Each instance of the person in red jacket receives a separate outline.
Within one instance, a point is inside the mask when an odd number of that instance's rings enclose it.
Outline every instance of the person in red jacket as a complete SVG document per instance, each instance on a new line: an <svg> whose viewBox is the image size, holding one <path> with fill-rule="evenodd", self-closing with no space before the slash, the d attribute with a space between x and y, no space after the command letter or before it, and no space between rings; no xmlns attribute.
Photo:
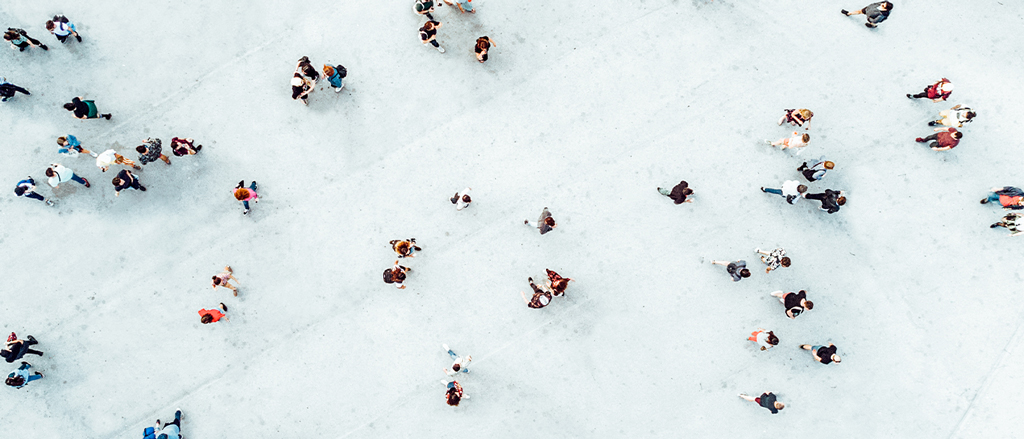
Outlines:
<svg viewBox="0 0 1024 439"><path fill-rule="evenodd" d="M932 142L927 146L936 151L947 151L952 149L957 146L963 134L954 128L943 128L934 128L935 134L923 138L919 137L914 140L919 143Z"/></svg>
<svg viewBox="0 0 1024 439"><path fill-rule="evenodd" d="M229 322L229 318L225 314L228 310L224 303L220 303L219 306L220 309L203 309L198 312L201 317L201 323L206 324L217 322L222 319Z"/></svg>
<svg viewBox="0 0 1024 439"><path fill-rule="evenodd" d="M923 92L916 94L907 94L907 98L927 98L935 102L945 101L951 94L954 88L953 84L946 78L941 78L939 81L925 88Z"/></svg>

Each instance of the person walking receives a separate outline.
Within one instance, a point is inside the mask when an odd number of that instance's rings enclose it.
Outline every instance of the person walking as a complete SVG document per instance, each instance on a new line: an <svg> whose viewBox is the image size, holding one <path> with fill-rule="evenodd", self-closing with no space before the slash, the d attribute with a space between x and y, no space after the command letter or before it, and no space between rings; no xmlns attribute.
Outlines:
<svg viewBox="0 0 1024 439"><path fill-rule="evenodd" d="M801 184L795 180L786 180L783 184L781 189L777 189L761 187L762 192L779 195L785 197L787 202L792 205L801 198L801 195L807 192L808 188L806 185Z"/></svg>
<svg viewBox="0 0 1024 439"><path fill-rule="evenodd" d="M739 260L734 262L726 261L711 260L710 262L715 265L719 265L726 266L728 274L731 276L734 282L739 281L744 278L749 278L751 274L750 270L746 266L746 262L743 260Z"/></svg>
<svg viewBox="0 0 1024 439"><path fill-rule="evenodd" d="M7 41L11 44L13 49L17 49L23 53L29 46L38 47L44 50L48 51L48 47L37 40L30 37L24 29L14 28L8 28L3 37Z"/></svg>
<svg viewBox="0 0 1024 439"><path fill-rule="evenodd" d="M790 148L802 148L807 146L810 140L810 136L806 133L802 134L794 131L791 137L780 139L774 142L767 140L764 141L773 147L780 146L782 150Z"/></svg>
<svg viewBox="0 0 1024 439"><path fill-rule="evenodd" d="M564 278L557 273L549 269L545 269L548 280L546 285L552 292L553 296L558 297L564 295L564 294L569 282L574 280L570 278Z"/></svg>
<svg viewBox="0 0 1024 439"><path fill-rule="evenodd" d="M781 290L773 292L769 294L779 299L784 306L787 317L794 319L802 313L813 308L813 302L806 299L806 291L801 289L798 293L788 292L785 293Z"/></svg>
<svg viewBox="0 0 1024 439"><path fill-rule="evenodd" d="M437 31L442 25L440 22L434 21L431 17L431 21L427 21L419 30L421 40L424 45L430 44L441 53L445 52L444 48L440 46L436 39Z"/></svg>
<svg viewBox="0 0 1024 439"><path fill-rule="evenodd" d="M802 127L809 131L811 119L814 115L812 111L808 109L785 109L783 115L778 122L779 127L785 123L788 123L793 126Z"/></svg>
<svg viewBox="0 0 1024 439"><path fill-rule="evenodd" d="M407 240L392 240L388 243L391 244L394 251L398 254L398 258L415 257L414 252L423 250L420 247L416 246L415 238L410 238Z"/></svg>
<svg viewBox="0 0 1024 439"><path fill-rule="evenodd" d="M147 191L146 187L142 186L137 178L130 170L123 169L111 180L115 190L115 196L119 196L120 191L130 188L142 191Z"/></svg>
<svg viewBox="0 0 1024 439"><path fill-rule="evenodd" d="M202 149L202 145L194 146L194 139L190 138L183 138L173 137L170 144L172 152L174 155L179 157L187 155L195 155Z"/></svg>
<svg viewBox="0 0 1024 439"><path fill-rule="evenodd" d="M435 6L440 6L440 4L435 4L434 0L415 0L413 7L413 12L418 15L426 16L428 20L434 20L432 14L434 11Z"/></svg>
<svg viewBox="0 0 1024 439"><path fill-rule="evenodd" d="M238 297L238 288L230 284L229 281L232 280L240 284L239 280L233 276L233 269L229 266L225 266L222 272L212 277L212 286L215 291L218 286L227 288L233 291L233 296Z"/></svg>
<svg viewBox="0 0 1024 439"><path fill-rule="evenodd" d="M170 423L164 424L158 419L155 424L155 429L151 427L146 429L144 433L146 437L143 439L149 439L151 433L155 439L183 439L180 433L181 426L180 425L182 414L181 409L176 409L174 420Z"/></svg>
<svg viewBox="0 0 1024 439"><path fill-rule="evenodd" d="M972 122L974 117L976 117L976 112L969 107L962 107L959 103L953 107L947 110L943 110L939 112L940 119L928 122L928 126L935 126L942 125L947 127L962 128L965 123Z"/></svg>
<svg viewBox="0 0 1024 439"><path fill-rule="evenodd" d="M334 89L336 93L341 91L344 86L343 80L347 75L347 69L340 64L335 66L327 65L323 65L323 71L328 81Z"/></svg>
<svg viewBox="0 0 1024 439"><path fill-rule="evenodd" d="M241 180L232 192L236 200L241 201L243 205L243 215L247 215L250 211L250 206L249 202L258 203L258 199L259 197L257 192L258 186L256 181L252 181L248 188L244 188L244 180Z"/></svg>
<svg viewBox="0 0 1024 439"><path fill-rule="evenodd" d="M786 254L785 250L782 248L777 248L769 252L765 252L756 247L755 252L761 255L762 262L767 265L766 274L781 267L790 267L791 263L791 259Z"/></svg>
<svg viewBox="0 0 1024 439"><path fill-rule="evenodd" d="M447 388L445 399L448 405L453 407L458 406L462 399L469 399L469 395L465 394L461 385L455 380L448 382L446 379L444 382Z"/></svg>
<svg viewBox="0 0 1024 439"><path fill-rule="evenodd" d="M487 36L482 36L477 39L474 51L479 62L482 63L486 62L488 58L488 52L491 47L496 47L496 43Z"/></svg>
<svg viewBox="0 0 1024 439"><path fill-rule="evenodd" d="M447 344L442 344L443 349L447 352L452 359L453 363L450 369L446 368L442 369L449 377L453 377L460 373L470 373L469 369L465 367L472 361L472 356L461 357L451 350Z"/></svg>
<svg viewBox="0 0 1024 439"><path fill-rule="evenodd" d="M27 179L19 181L14 190L15 194L20 197L25 197L45 202L47 205L52 206L54 205L53 201L47 199L35 192L35 181L30 175Z"/></svg>
<svg viewBox="0 0 1024 439"><path fill-rule="evenodd" d="M821 203L819 209L831 214L838 212L842 206L846 204L846 198L843 191L837 191L826 188L825 192L816 194L803 194L803 198L817 200Z"/></svg>
<svg viewBox="0 0 1024 439"><path fill-rule="evenodd" d="M93 100L84 100L80 97L74 97L71 102L63 105L63 108L74 113L74 117L84 120L89 119L97 119L101 117L110 120L112 116L110 113L103 114L99 113L98 109Z"/></svg>
<svg viewBox="0 0 1024 439"><path fill-rule="evenodd" d="M45 172L45 174L48 178L48 183L52 188L57 188L59 184L68 181L74 181L83 185L87 188L91 186L88 180L78 176L70 169L58 164L51 164L49 168Z"/></svg>
<svg viewBox="0 0 1024 439"><path fill-rule="evenodd" d="M229 322L229 319L226 315L228 309L224 303L220 303L218 308L210 309L201 309L198 313L201 317L201 323L206 324L218 322L222 319Z"/></svg>
<svg viewBox="0 0 1024 439"><path fill-rule="evenodd" d="M476 12L474 8L471 4L472 0L455 0L454 3L450 0L444 0L445 3L450 6L455 6L459 9L461 13L474 13Z"/></svg>
<svg viewBox="0 0 1024 439"><path fill-rule="evenodd" d="M528 300L525 295L525 293L521 291L521 295L524 302L531 308L538 309L546 307L550 302L552 298L552 292L545 288L538 287L533 280L531 276L528 280L529 284L534 292L532 298Z"/></svg>
<svg viewBox="0 0 1024 439"><path fill-rule="evenodd" d="M752 332L748 340L754 342L760 346L760 350L764 351L773 347L779 344L779 339L774 335L773 331L768 331L762 328L758 328L756 331Z"/></svg>
<svg viewBox="0 0 1024 439"><path fill-rule="evenodd" d="M77 32L77 30L74 24L70 22L68 18L62 15L56 15L50 20L46 21L45 28L58 39L61 43L67 43L70 37L74 36L76 40L80 43L82 42L82 38Z"/></svg>
<svg viewBox="0 0 1024 439"><path fill-rule="evenodd" d="M658 187L657 189L659 193L672 199L676 205L693 201L692 199L688 199L694 192L688 185L687 181L681 181L680 183L673 187L671 191Z"/></svg>
<svg viewBox="0 0 1024 439"><path fill-rule="evenodd" d="M829 364L833 362L838 363L842 362L840 356L836 353L837 349L834 344L830 343L828 346L814 345L814 346L807 344L800 345L801 349L808 350L810 351L815 360L823 364Z"/></svg>
<svg viewBox="0 0 1024 439"><path fill-rule="evenodd" d="M548 233L557 226L547 207L544 208L537 222L532 222L528 220L524 220L524 224L539 229L541 235Z"/></svg>
<svg viewBox="0 0 1024 439"><path fill-rule="evenodd" d="M7 82L5 77L0 77L0 101L5 102L14 97L16 92L19 92L26 95L31 95L31 93L26 89L9 82Z"/></svg>
<svg viewBox="0 0 1024 439"><path fill-rule="evenodd" d="M1024 234L1024 221L1020 221L1024 215L1014 212L1009 212L1001 220L991 225L990 228L1003 227L1007 229L1012 233L1008 236L1018 236Z"/></svg>
<svg viewBox="0 0 1024 439"><path fill-rule="evenodd" d="M777 401L776 395L771 392L766 392L755 398L742 393L738 395L745 400L756 403L760 406L769 410L772 414L776 414L786 406L782 403Z"/></svg>
<svg viewBox="0 0 1024 439"><path fill-rule="evenodd" d="M847 16L860 15L865 15L867 19L866 27L871 28L876 28L878 24L886 20L893 8L893 4L888 1L879 2L873 3L860 10L851 12L844 9L840 12Z"/></svg>
<svg viewBox="0 0 1024 439"><path fill-rule="evenodd" d="M469 206L472 200L469 194L471 189L472 188L467 187L461 191L457 192L454 196L450 198L452 204L456 205L456 209L460 211L465 208Z"/></svg>
<svg viewBox="0 0 1024 439"><path fill-rule="evenodd" d="M1019 210L1024 209L1024 190L1016 187L1008 186L1002 187L992 187L989 195L985 198L981 200L981 204L993 203L998 201L1003 208L1011 210Z"/></svg>
<svg viewBox="0 0 1024 439"><path fill-rule="evenodd" d="M801 172L805 179L806 179L810 182L821 180L828 171L834 169L835 164L831 161L827 161L822 157L812 165L808 166L807 162L803 162L801 166L797 168L798 172Z"/></svg>
<svg viewBox="0 0 1024 439"><path fill-rule="evenodd" d="M148 137L147 139L143 140L143 144L137 146L136 150L139 154L139 161L143 166L158 159L164 161L167 165L171 165L169 158L165 155L162 154L162 143L160 139Z"/></svg>
<svg viewBox="0 0 1024 439"><path fill-rule="evenodd" d="M31 354L39 356L44 356L43 352L32 349L30 347L39 343L32 335L27 336L27 340L18 339L14 333L12 333L2 350L0 350L0 355L5 359L7 363L11 363L22 358L25 354Z"/></svg>
<svg viewBox="0 0 1024 439"><path fill-rule="evenodd" d="M937 133L923 138L921 137L916 138L915 141L919 143L924 143L931 142L928 146L935 151L947 151L953 149L958 145L963 134L955 128L946 128L940 127L933 130Z"/></svg>
<svg viewBox="0 0 1024 439"><path fill-rule="evenodd" d="M99 167L102 172L106 172L112 164L117 164L127 166L129 166L136 170L141 170L142 168L133 161L117 153L113 149L109 149L97 155L96 160L96 166Z"/></svg>
<svg viewBox="0 0 1024 439"><path fill-rule="evenodd" d="M930 99L934 102L940 102L948 99L954 89L953 83L947 78L943 77L935 83L924 88L922 92L915 94L906 94L907 98L926 98Z"/></svg>
<svg viewBox="0 0 1024 439"><path fill-rule="evenodd" d="M74 135L68 134L69 135L58 137L56 140L59 146L58 153L74 157L81 153L90 154L93 158L98 157L97 153L88 150L81 147L81 143Z"/></svg>
<svg viewBox="0 0 1024 439"><path fill-rule="evenodd" d="M30 375L28 371L32 366L32 365L26 362L22 361L20 367L9 374L5 381L6 385L20 389L25 386L30 382L40 379L44 377L42 373L37 371Z"/></svg>
<svg viewBox="0 0 1024 439"><path fill-rule="evenodd" d="M399 265L399 261L396 260L393 267L383 271L383 281L388 284L396 284L395 286L399 289L405 289L406 287L403 283L407 276L406 272L411 272L411 268Z"/></svg>

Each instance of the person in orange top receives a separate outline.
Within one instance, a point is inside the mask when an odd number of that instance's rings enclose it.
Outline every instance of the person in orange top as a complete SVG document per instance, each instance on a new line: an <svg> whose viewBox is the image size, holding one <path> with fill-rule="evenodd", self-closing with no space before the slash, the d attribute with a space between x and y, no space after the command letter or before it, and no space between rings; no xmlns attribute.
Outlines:
<svg viewBox="0 0 1024 439"><path fill-rule="evenodd" d="M206 324L217 322L222 319L229 322L229 318L225 314L228 310L224 303L220 303L219 306L220 309L201 309L198 313L201 317L201 323Z"/></svg>
<svg viewBox="0 0 1024 439"><path fill-rule="evenodd" d="M1005 209L1016 210L1024 209L1024 190L1014 187L1007 186L1003 187L995 187L991 188L991 192L987 198L981 200L981 204L985 204L998 201Z"/></svg>

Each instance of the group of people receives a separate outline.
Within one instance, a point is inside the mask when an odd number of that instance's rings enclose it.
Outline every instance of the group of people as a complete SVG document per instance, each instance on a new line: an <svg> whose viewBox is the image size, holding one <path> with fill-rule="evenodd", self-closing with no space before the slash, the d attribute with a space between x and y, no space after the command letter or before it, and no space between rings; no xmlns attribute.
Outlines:
<svg viewBox="0 0 1024 439"><path fill-rule="evenodd" d="M307 56L302 56L298 61L291 82L293 100L301 100L303 104L308 106L308 95L314 91L316 83L320 80L321 76L319 72L313 67ZM336 93L340 92L344 86L343 79L347 77L347 69L340 64L336 65L325 64L323 67L323 75Z"/></svg>
<svg viewBox="0 0 1024 439"><path fill-rule="evenodd" d="M23 358L27 354L31 354L39 356L43 356L43 352L32 349L31 346L38 344L38 342L31 334L24 340L18 338L16 333L12 332L7 339L4 348L0 351L0 355L4 358L7 363L12 363ZM20 367L9 373L5 381L5 385L16 388L22 388L30 382L45 377L41 372L37 371L30 374L29 370L33 366L26 361L22 361Z"/></svg>
<svg viewBox="0 0 1024 439"><path fill-rule="evenodd" d="M441 53L445 53L445 49L441 46L437 40L437 30L442 27L442 23L435 20L432 14L435 12L435 7L440 7L446 4L456 8L462 13L474 13L476 12L472 5L472 0L443 0L443 3L437 0L415 0L413 7L413 12L418 15L424 16L428 19L419 30L421 42L425 45L430 44ZM491 48L496 46L495 42L487 36L480 36L476 41L474 48L474 52L478 62L483 63L488 60L488 53Z"/></svg>
<svg viewBox="0 0 1024 439"><path fill-rule="evenodd" d="M771 188L761 187L761 192L774 194L784 197L787 203L792 205L802 198L820 201L819 209L831 214L838 212L846 202L845 193L840 190L826 189L820 193L809 193L807 185L801 183L797 180L787 180L778 188ZM822 157L810 165L805 160L796 170L810 183L821 180L829 170L834 169L835 163ZM798 128L802 127L805 131L809 130L814 113L808 109L786 109L778 122L780 126L787 123ZM772 146L780 146L781 149L806 147L810 140L810 134L794 131L790 137L780 139L773 142L768 140L764 141Z"/></svg>

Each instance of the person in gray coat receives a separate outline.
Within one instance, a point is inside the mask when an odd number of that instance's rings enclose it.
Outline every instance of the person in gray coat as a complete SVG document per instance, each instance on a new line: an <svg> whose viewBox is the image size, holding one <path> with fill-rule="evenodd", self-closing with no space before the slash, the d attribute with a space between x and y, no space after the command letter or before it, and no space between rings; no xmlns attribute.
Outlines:
<svg viewBox="0 0 1024 439"><path fill-rule="evenodd" d="M844 9L840 11L846 16L857 15L867 15L867 23L864 25L869 28L876 28L878 24L886 20L893 8L893 4L887 1L873 3L860 10L851 12Z"/></svg>

